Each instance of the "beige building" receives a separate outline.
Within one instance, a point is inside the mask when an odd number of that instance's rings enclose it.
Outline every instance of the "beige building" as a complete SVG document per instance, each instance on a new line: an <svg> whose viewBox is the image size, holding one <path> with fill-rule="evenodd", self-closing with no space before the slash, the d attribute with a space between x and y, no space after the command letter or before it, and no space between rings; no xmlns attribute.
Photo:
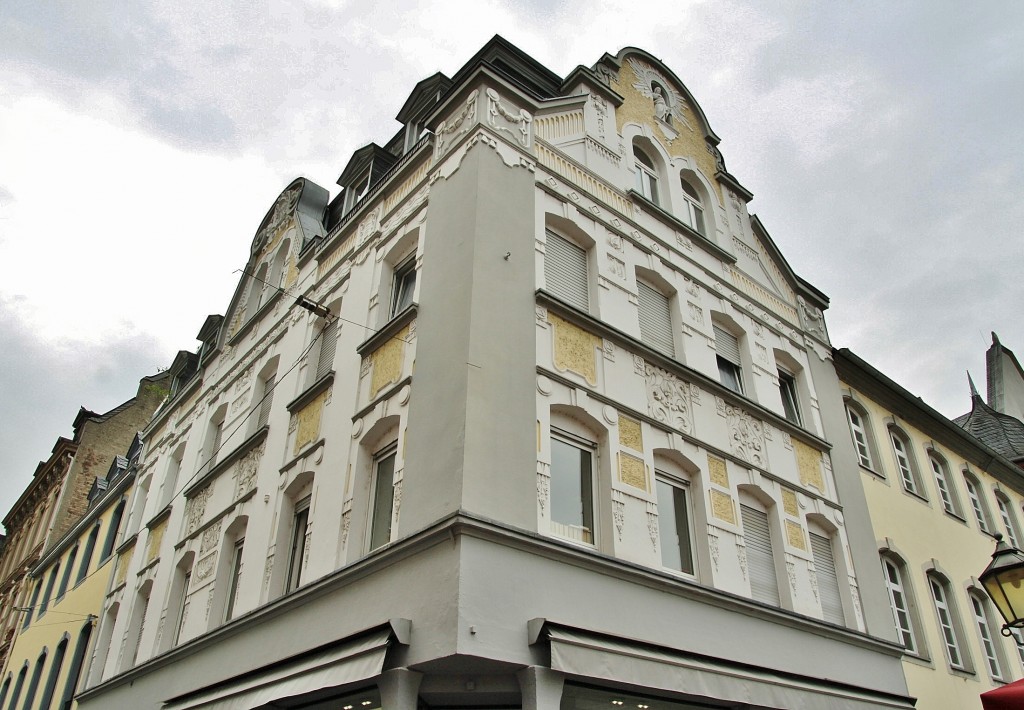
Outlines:
<svg viewBox="0 0 1024 710"><path fill-rule="evenodd" d="M824 321L827 298L792 270L748 205L753 196L729 173L707 118L679 78L649 53L631 47L560 77L497 36L450 77L439 73L418 83L397 114L401 126L387 142L358 149L341 172L337 197L301 177L288 186L268 212L250 246L248 266L223 317L206 320L199 353L176 358L170 397L146 430L135 490L140 516L119 544L122 559L105 597L81 708L447 708L746 707L910 708L909 698Z"/></svg>
<svg viewBox="0 0 1024 710"><path fill-rule="evenodd" d="M115 565L131 551L115 550L115 543L134 523L127 512L142 442L137 435L125 456L116 456L104 477L95 479L87 497L87 511L67 532L44 551L39 561L28 573L29 584L44 589L37 604L27 612L9 655L8 671L0 682L0 707L22 710L67 710L75 706L73 699L93 648L93 632L112 573L126 568Z"/></svg>
<svg viewBox="0 0 1024 710"><path fill-rule="evenodd" d="M978 580L995 547L994 533L1002 533L1016 548L1024 544L1021 525L1024 500L1024 473L1006 457L965 431L845 348L834 354L878 550L879 564L899 636L906 651L903 664L910 692L918 698L918 708L981 708L980 693L1022 677L1024 638L1001 636L1002 621Z"/></svg>
<svg viewBox="0 0 1024 710"><path fill-rule="evenodd" d="M162 374L141 379L136 395L108 412L100 414L81 408L73 423L73 438L58 438L49 458L38 466L29 485L3 520L7 540L0 554L0 668L7 676L9 655L17 633L24 626L30 614L23 609L36 609L44 590L39 580L30 584L26 573L39 562L42 552L62 537L87 511L89 492L97 477L102 477L111 459L125 451L135 435L144 427L166 394L163 384L166 376Z"/></svg>

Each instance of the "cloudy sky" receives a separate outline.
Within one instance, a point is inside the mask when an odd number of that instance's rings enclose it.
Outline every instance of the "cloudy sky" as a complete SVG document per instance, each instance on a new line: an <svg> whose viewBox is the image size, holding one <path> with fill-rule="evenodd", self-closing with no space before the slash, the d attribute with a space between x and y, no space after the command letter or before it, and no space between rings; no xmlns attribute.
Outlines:
<svg viewBox="0 0 1024 710"><path fill-rule="evenodd" d="M195 349L195 335L208 313L224 313L256 227L279 192L298 174L331 189L352 151L370 141L385 142L399 127L393 118L416 81L439 70L451 75L492 35L498 32L560 75L627 45L641 46L670 65L698 99L718 136L729 170L756 195L752 205L796 271L832 297L827 317L834 345L849 347L950 417L967 411L966 369L984 387L984 353L992 330L1024 356L1020 319L1024 298L1024 2L684 2L406 2L123 0L5 0L0 7L0 511L5 515L59 435L68 436L79 405L102 412L133 396L140 377L168 366L179 349Z"/></svg>

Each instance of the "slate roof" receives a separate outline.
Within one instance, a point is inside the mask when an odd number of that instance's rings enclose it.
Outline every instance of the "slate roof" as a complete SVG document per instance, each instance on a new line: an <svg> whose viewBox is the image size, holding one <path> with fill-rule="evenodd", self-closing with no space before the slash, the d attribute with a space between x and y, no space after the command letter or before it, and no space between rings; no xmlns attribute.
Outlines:
<svg viewBox="0 0 1024 710"><path fill-rule="evenodd" d="M954 423L966 430L998 453L1016 463L1024 462L1024 423L1014 417L999 412L987 405L972 385L972 411L954 419Z"/></svg>

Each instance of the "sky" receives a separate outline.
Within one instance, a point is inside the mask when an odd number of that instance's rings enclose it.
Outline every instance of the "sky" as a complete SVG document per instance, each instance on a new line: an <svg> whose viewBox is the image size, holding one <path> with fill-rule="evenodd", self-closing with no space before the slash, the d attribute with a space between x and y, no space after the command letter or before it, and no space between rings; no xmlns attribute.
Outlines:
<svg viewBox="0 0 1024 710"><path fill-rule="evenodd" d="M671 67L700 104L717 136L728 168L755 196L751 205L795 271L832 298L826 317L833 345L849 348L950 418L969 410L966 371L984 388L984 354L994 330L1006 346L1024 355L1020 316L1024 302L1024 2L799 2L795 1L545 2L405 2L125 0L3 0L0 17L0 517L9 510L59 436L70 436L78 407L104 412L134 395L140 378L169 366L178 350L196 348L195 336L207 315L225 312L259 224L281 190L300 174L331 190L352 152L371 141L382 144L400 128L394 117L416 82L440 70L450 76L497 32L561 76L628 45L643 48Z"/></svg>

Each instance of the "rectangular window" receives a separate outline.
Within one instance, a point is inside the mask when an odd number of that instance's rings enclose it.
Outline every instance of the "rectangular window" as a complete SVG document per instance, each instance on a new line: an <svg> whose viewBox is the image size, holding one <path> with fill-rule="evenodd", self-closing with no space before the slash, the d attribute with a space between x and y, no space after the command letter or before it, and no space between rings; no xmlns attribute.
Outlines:
<svg viewBox="0 0 1024 710"><path fill-rule="evenodd" d="M949 604L945 587L937 579L929 578L929 583L943 638L947 659L953 668L963 670L964 666L954 626L953 616Z"/></svg>
<svg viewBox="0 0 1024 710"><path fill-rule="evenodd" d="M661 552L663 567L693 575L694 571L687 492L684 484L658 477L656 481Z"/></svg>
<svg viewBox="0 0 1024 710"><path fill-rule="evenodd" d="M311 498L307 496L296 504L294 513L290 548L289 553L288 577L285 591L289 592L300 586L306 549L308 520Z"/></svg>
<svg viewBox="0 0 1024 710"><path fill-rule="evenodd" d="M840 625L845 625L845 616L843 609L839 583L832 546L832 541L827 537L810 532L809 535L823 617L825 621Z"/></svg>
<svg viewBox="0 0 1024 710"><path fill-rule="evenodd" d="M991 527L984 509L977 486L973 480L965 476L965 484L970 502L980 529L984 532L991 533Z"/></svg>
<svg viewBox="0 0 1024 710"><path fill-rule="evenodd" d="M323 324L323 330L320 336L321 341L318 353L316 368L314 372L314 382L318 381L332 371L336 348L339 323L341 321L335 320Z"/></svg>
<svg viewBox="0 0 1024 710"><path fill-rule="evenodd" d="M996 496L997 505L1005 527L1007 531L1008 540L1013 547L1019 548L1017 530L1010 511L1008 502L1004 500L998 493Z"/></svg>
<svg viewBox="0 0 1024 710"><path fill-rule="evenodd" d="M795 424L799 425L802 423L798 403L797 391L795 378L792 374L780 369L778 372L780 393L784 412L786 419Z"/></svg>
<svg viewBox="0 0 1024 710"><path fill-rule="evenodd" d="M669 298L653 288L642 282L638 281L639 324L642 342L670 357L675 357L672 321Z"/></svg>
<svg viewBox="0 0 1024 710"><path fill-rule="evenodd" d="M263 395L258 405L259 408L257 414L256 428L259 429L268 425L270 413L272 408L276 373L271 375L264 380Z"/></svg>
<svg viewBox="0 0 1024 710"><path fill-rule="evenodd" d="M995 679L1001 679L1002 674L995 644L983 601L971 593L969 595L972 605L982 647L990 674Z"/></svg>
<svg viewBox="0 0 1024 710"><path fill-rule="evenodd" d="M554 295L583 311L589 311L588 267L587 252L575 244L548 230L546 234L545 265L545 276L546 288Z"/></svg>
<svg viewBox="0 0 1024 710"><path fill-rule="evenodd" d="M373 505L371 516L370 549L374 550L390 542L394 509L394 478L397 448L390 447L377 455L374 466L373 493L372 497Z"/></svg>
<svg viewBox="0 0 1024 710"><path fill-rule="evenodd" d="M594 544L594 516L593 479L594 453L592 448L573 443L569 439L551 437L551 530L561 537L590 544Z"/></svg>
<svg viewBox="0 0 1024 710"><path fill-rule="evenodd" d="M873 468L867 437L867 433L862 419L859 414L848 406L846 409L851 430L860 465L869 469Z"/></svg>
<svg viewBox="0 0 1024 710"><path fill-rule="evenodd" d="M215 465L222 443L224 421L222 420L213 424L212 429L208 455L207 460L208 470Z"/></svg>
<svg viewBox="0 0 1024 710"><path fill-rule="evenodd" d="M890 430L890 438L893 448L897 464L905 490L915 494L920 495L913 473L906 447L902 439Z"/></svg>
<svg viewBox="0 0 1024 710"><path fill-rule="evenodd" d="M182 632L186 621L189 604L189 591L191 580L191 571L190 569L184 573L182 580L181 597L178 612L174 641L174 646L180 642Z"/></svg>
<svg viewBox="0 0 1024 710"><path fill-rule="evenodd" d="M740 394L744 392L742 377L742 369L738 339L732 334L717 326L713 326L716 344L717 360L721 383L728 388Z"/></svg>
<svg viewBox="0 0 1024 710"><path fill-rule="evenodd" d="M741 504L741 514L752 597L756 600L777 606L781 604L772 542L767 513L751 507Z"/></svg>
<svg viewBox="0 0 1024 710"><path fill-rule="evenodd" d="M413 256L395 268L393 282L390 316L394 317L403 311L412 304L416 280L415 257Z"/></svg>
<svg viewBox="0 0 1024 710"><path fill-rule="evenodd" d="M883 559L883 565L886 583L894 619L902 644L909 653L917 653L917 647L908 602L908 597L903 584L901 572L894 562L888 559Z"/></svg>
<svg viewBox="0 0 1024 710"><path fill-rule="evenodd" d="M242 553L244 545L244 538L239 538L234 544L226 602L225 622L232 618L239 586L240 577L242 569Z"/></svg>

